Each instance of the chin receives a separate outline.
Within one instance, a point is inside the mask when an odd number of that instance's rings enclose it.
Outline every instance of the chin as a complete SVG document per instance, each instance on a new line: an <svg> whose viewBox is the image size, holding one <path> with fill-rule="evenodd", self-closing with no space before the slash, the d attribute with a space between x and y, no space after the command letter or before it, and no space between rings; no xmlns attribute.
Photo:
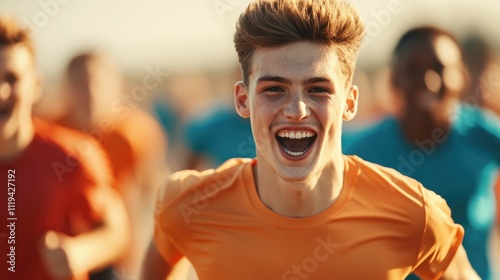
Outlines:
<svg viewBox="0 0 500 280"><path fill-rule="evenodd" d="M298 183L307 181L311 179L314 172L308 167L291 167L286 166L286 167L280 167L277 173L280 178L285 181Z"/></svg>

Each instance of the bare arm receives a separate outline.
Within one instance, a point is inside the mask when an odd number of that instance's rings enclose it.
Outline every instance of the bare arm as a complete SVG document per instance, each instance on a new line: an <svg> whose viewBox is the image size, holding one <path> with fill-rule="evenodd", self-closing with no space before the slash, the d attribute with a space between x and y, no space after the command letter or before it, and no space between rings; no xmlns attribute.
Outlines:
<svg viewBox="0 0 500 280"><path fill-rule="evenodd" d="M461 245L441 279L446 280L480 280L480 278L472 267L469 261L465 250L462 245Z"/></svg>
<svg viewBox="0 0 500 280"><path fill-rule="evenodd" d="M146 280L165 280L172 270L172 266L168 263L164 261L164 260L158 251L155 244L153 240L151 240L149 247L144 260L143 265L141 276L141 279Z"/></svg>
<svg viewBox="0 0 500 280"><path fill-rule="evenodd" d="M59 279L67 279L76 276L84 275L87 273L109 265L118 260L125 252L130 239L128 232L128 220L125 208L119 195L114 189L109 189L110 194L107 197L107 202L103 211L104 214L102 223L94 229L86 233L71 237L61 233L50 231L45 234L41 241L41 251L45 265L54 278Z"/></svg>

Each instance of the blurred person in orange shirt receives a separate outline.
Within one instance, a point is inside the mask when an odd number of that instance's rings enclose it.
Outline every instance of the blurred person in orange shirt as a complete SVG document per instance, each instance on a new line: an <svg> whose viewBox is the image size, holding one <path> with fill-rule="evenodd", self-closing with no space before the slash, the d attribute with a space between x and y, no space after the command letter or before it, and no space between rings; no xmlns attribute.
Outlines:
<svg viewBox="0 0 500 280"><path fill-rule="evenodd" d="M147 112L139 107L130 97L125 95L124 84L122 77L114 63L105 54L94 52L89 52L75 56L68 64L64 89L65 96L67 100L67 109L65 114L58 122L63 125L83 131L91 135L102 144L110 159L113 172L118 182L118 189L124 198L131 221L131 229L133 241L133 245L126 259L116 267L118 274L130 277L137 276L141 260L146 248L152 222L152 214L156 189L169 173L169 169L166 159L167 140L161 128L154 118Z"/></svg>
<svg viewBox="0 0 500 280"><path fill-rule="evenodd" d="M32 117L32 107L41 96L42 84L41 77L36 68L34 47L28 31L20 27L15 18L1 16L0 21L0 170L3 177L9 175L9 184L0 192L1 210L0 220L10 226L2 225L0 232L0 250L1 260L0 279L38 279L42 280L57 279L88 279L88 274L112 263L124 255L129 241L127 214L120 195L113 187L115 183L107 160L99 144L81 133Z"/></svg>

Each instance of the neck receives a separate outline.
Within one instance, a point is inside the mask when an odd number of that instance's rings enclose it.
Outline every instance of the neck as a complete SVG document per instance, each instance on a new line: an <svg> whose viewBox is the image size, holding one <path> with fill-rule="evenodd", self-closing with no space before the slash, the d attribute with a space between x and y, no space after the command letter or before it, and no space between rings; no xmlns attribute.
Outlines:
<svg viewBox="0 0 500 280"><path fill-rule="evenodd" d="M0 136L0 160L4 161L8 161L13 159L19 155L23 151L24 151L31 142L34 136L34 127L31 121L24 124L16 131L10 136L3 137L3 135Z"/></svg>
<svg viewBox="0 0 500 280"><path fill-rule="evenodd" d="M334 156L334 160L326 167L316 174L312 175L304 181L288 181L278 176L269 168L258 162L253 171L258 193L260 198L265 205L273 211L281 215L289 217L300 218L309 217L320 213L330 207L337 199L343 186L344 162L341 152L339 155Z"/></svg>
<svg viewBox="0 0 500 280"><path fill-rule="evenodd" d="M413 143L416 141L423 141L434 138L436 134L440 135L444 133L448 133L451 128L451 123L444 121L440 122L432 119L431 117L421 114L410 113L402 116L399 121L400 123L400 128L402 132L404 137L409 141Z"/></svg>

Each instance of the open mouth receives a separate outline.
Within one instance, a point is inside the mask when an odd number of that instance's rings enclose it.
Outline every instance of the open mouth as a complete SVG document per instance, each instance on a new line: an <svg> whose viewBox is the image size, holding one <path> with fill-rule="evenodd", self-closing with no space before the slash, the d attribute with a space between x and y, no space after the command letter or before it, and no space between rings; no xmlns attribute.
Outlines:
<svg viewBox="0 0 500 280"><path fill-rule="evenodd" d="M280 146L286 154L292 157L299 157L305 154L316 140L317 136L315 132L308 130L279 130L276 135L276 139Z"/></svg>

